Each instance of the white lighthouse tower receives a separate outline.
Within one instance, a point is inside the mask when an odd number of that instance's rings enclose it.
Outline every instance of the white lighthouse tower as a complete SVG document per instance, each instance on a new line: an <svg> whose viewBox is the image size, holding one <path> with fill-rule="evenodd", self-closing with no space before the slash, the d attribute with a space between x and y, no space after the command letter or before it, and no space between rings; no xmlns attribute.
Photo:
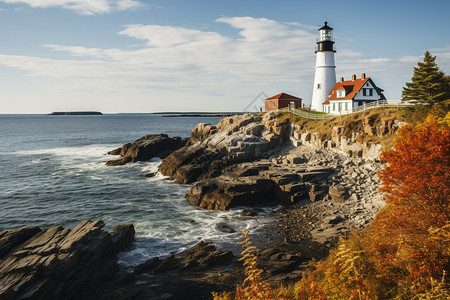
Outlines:
<svg viewBox="0 0 450 300"><path fill-rule="evenodd" d="M333 28L329 27L325 21L323 28L322 26L319 30L319 38L317 39L316 54L316 58L315 75L311 108L311 110L322 111L322 103L327 100L329 91L333 88L336 83L336 78L334 54L336 52L334 49Z"/></svg>

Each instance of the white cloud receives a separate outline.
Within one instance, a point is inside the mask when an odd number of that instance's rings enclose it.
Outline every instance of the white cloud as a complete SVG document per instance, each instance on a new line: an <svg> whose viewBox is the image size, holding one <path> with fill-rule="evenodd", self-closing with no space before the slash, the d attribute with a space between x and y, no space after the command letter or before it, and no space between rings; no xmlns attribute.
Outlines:
<svg viewBox="0 0 450 300"><path fill-rule="evenodd" d="M359 61L362 63L373 64L386 63L391 61L391 59L387 58L372 58L370 59L363 59Z"/></svg>
<svg viewBox="0 0 450 300"><path fill-rule="evenodd" d="M73 10L80 14L86 15L90 15L110 13L114 11L121 11L140 8L145 6L144 4L138 0L0 0L2 2L9 4L24 4L28 5L33 8L46 8L57 7L70 10Z"/></svg>
<svg viewBox="0 0 450 300"><path fill-rule="evenodd" d="M423 59L423 56L404 56L399 59L400 62L409 63L416 63L422 59Z"/></svg>
<svg viewBox="0 0 450 300"><path fill-rule="evenodd" d="M170 47L183 44L190 44L200 42L210 42L214 43L214 41L222 39L219 33L207 32L197 30L187 29L179 27L152 25L144 25L138 24L136 25L130 25L124 30L118 33L120 34L147 41L147 46L164 47Z"/></svg>

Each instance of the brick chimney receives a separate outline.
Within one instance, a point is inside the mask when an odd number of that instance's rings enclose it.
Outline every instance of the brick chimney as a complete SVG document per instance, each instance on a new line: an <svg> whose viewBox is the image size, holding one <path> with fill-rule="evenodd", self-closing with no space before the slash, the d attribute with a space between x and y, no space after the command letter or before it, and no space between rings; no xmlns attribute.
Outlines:
<svg viewBox="0 0 450 300"><path fill-rule="evenodd" d="M362 79L365 79L366 78L366 74L364 73L362 73L361 76Z"/></svg>
<svg viewBox="0 0 450 300"><path fill-rule="evenodd" d="M344 81L344 77L340 77L340 82L342 83Z"/></svg>
<svg viewBox="0 0 450 300"><path fill-rule="evenodd" d="M352 81L356 80L356 75L354 73L352 76Z"/></svg>

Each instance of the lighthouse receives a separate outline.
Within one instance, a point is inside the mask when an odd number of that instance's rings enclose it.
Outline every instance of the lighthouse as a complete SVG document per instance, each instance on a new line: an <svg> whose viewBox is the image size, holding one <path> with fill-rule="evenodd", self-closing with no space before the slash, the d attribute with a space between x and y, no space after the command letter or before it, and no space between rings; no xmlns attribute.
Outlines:
<svg viewBox="0 0 450 300"><path fill-rule="evenodd" d="M327 22L325 22L323 27L319 28L319 36L316 43L316 56L315 75L311 108L311 110L322 111L322 103L327 100L329 91L333 88L336 83L336 78L334 54L336 52L334 49L333 28L328 26Z"/></svg>

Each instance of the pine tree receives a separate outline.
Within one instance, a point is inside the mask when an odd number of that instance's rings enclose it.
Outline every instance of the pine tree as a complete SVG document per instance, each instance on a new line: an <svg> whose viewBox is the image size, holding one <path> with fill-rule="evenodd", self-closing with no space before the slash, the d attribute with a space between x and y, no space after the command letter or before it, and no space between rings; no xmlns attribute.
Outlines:
<svg viewBox="0 0 450 300"><path fill-rule="evenodd" d="M423 62L418 62L418 67L415 67L413 75L411 79L412 82L407 82L405 87L403 89L402 96L402 100L417 100L418 102L431 105L437 103L450 99L450 95L449 82L444 73L439 68L435 62L436 56L432 56L428 50L425 53Z"/></svg>

